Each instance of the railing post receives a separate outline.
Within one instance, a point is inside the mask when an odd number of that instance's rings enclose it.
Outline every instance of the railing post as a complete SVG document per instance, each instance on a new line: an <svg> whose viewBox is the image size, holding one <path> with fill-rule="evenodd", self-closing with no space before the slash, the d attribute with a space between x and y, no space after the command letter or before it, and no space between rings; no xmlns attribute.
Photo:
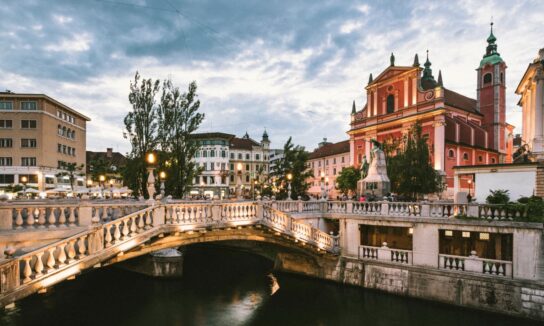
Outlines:
<svg viewBox="0 0 544 326"><path fill-rule="evenodd" d="M391 259L391 252L389 248L387 246L387 242L383 242L382 245L382 247L378 248L378 260L385 261L390 261Z"/></svg>
<svg viewBox="0 0 544 326"><path fill-rule="evenodd" d="M258 201L257 203L256 201L256 217L258 220L262 220L264 216L264 205L262 201Z"/></svg>
<svg viewBox="0 0 544 326"><path fill-rule="evenodd" d="M152 210L153 214L153 226L157 226L164 225L165 223L165 210L166 206L161 204L157 206L154 206L154 209Z"/></svg>
<svg viewBox="0 0 544 326"><path fill-rule="evenodd" d="M79 205L78 209L78 213L79 225L82 226L88 226L92 225L92 212L93 208L91 207L89 202L84 202Z"/></svg>
<svg viewBox="0 0 544 326"><path fill-rule="evenodd" d="M20 283L19 260L16 259L11 261L0 266L0 293L5 293L13 290L18 287Z"/></svg>
<svg viewBox="0 0 544 326"><path fill-rule="evenodd" d="M477 204L468 204L467 212L467 216L472 217L479 217L479 205Z"/></svg>
<svg viewBox="0 0 544 326"><path fill-rule="evenodd" d="M275 199L272 199L271 202L271 207L276 210L277 210L277 203Z"/></svg>
<svg viewBox="0 0 544 326"><path fill-rule="evenodd" d="M298 204L297 210L299 213L303 212L303 205L304 207L303 201L299 198L297 202Z"/></svg>
<svg viewBox="0 0 544 326"><path fill-rule="evenodd" d="M346 202L346 213L351 214L353 213L353 200L352 202L351 200Z"/></svg>
<svg viewBox="0 0 544 326"><path fill-rule="evenodd" d="M100 250L104 249L104 234L103 227L102 225L98 225L94 227L94 232L90 233L87 242L88 240L88 250L89 254L93 254L100 251Z"/></svg>
<svg viewBox="0 0 544 326"><path fill-rule="evenodd" d="M13 219L12 210L13 209L4 207L5 208L0 208L0 230L11 230L13 227Z"/></svg>
<svg viewBox="0 0 544 326"><path fill-rule="evenodd" d="M211 216L213 221L219 221L221 220L221 216L222 206L220 202L212 201L211 208Z"/></svg>
<svg viewBox="0 0 544 326"><path fill-rule="evenodd" d="M420 216L423 217L430 217L430 203L426 201L423 201L421 205L421 209Z"/></svg>
<svg viewBox="0 0 544 326"><path fill-rule="evenodd" d="M388 216L389 214L389 205L387 201L383 201L382 203L381 201L381 206L380 215L384 216Z"/></svg>
<svg viewBox="0 0 544 326"><path fill-rule="evenodd" d="M465 259L464 264L465 271L479 273L483 273L483 261L479 259L477 255L476 256L476 251L471 251L471 255Z"/></svg>

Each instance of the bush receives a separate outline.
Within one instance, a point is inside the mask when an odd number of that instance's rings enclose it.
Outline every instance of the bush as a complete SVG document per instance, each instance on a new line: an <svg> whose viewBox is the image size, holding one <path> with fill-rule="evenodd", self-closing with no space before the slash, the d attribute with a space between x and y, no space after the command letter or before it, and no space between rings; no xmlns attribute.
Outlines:
<svg viewBox="0 0 544 326"><path fill-rule="evenodd" d="M504 190L500 189L498 190L490 190L490 194L486 199L486 203L491 204L501 204L505 205L509 203L510 199L508 192L508 190Z"/></svg>

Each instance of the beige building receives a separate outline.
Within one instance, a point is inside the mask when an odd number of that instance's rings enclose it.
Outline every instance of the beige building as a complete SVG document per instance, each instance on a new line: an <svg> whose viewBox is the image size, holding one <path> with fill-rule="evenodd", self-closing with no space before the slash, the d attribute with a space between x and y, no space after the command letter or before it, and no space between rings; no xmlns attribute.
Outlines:
<svg viewBox="0 0 544 326"><path fill-rule="evenodd" d="M260 191L260 186L267 180L270 170L269 166L270 142L267 132L265 130L260 143L250 138L247 132L242 138L235 137L231 140L229 158L229 183L230 193L234 194L241 190L243 195L247 197L252 196L254 192Z"/></svg>
<svg viewBox="0 0 544 326"><path fill-rule="evenodd" d="M315 197L321 198L323 189L326 192L329 199L335 199L341 195L336 188L336 178L344 167L350 167L350 145L348 140L336 143L331 143L325 138L309 156L308 164L314 176L307 180L310 186L308 193Z"/></svg>
<svg viewBox="0 0 544 326"><path fill-rule="evenodd" d="M42 191L59 186L69 187L68 177L55 177L61 170L62 162L86 165L86 124L90 119L71 108L43 94L21 94L8 91L0 93L0 188L13 184L21 184L21 176L27 176L28 180L27 186L37 188ZM76 184L84 187L84 177L78 177Z"/></svg>

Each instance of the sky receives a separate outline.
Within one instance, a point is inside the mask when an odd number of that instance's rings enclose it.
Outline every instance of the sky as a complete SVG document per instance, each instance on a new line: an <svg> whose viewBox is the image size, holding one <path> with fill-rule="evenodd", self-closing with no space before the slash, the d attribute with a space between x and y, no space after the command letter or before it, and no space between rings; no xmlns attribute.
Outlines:
<svg viewBox="0 0 544 326"><path fill-rule="evenodd" d="M517 133L521 131L521 110L516 104L519 98L514 91L528 64L535 58L544 38L543 20L544 0L497 1L483 0L441 1L321 1L153 0L0 0L0 90L8 89L17 93L44 93L90 117L87 130L87 149L103 151L109 146L125 154L131 147L123 137L123 117L132 109L128 100L129 84L137 70L145 78L170 79L183 90L192 80L197 81L201 110L207 115L199 131L221 131L241 136L247 131L252 138L260 140L265 127L275 148L281 148L288 138L312 151L324 137L333 142L347 139L352 101L360 109L366 102L365 88L370 73L376 76L388 66L391 52L395 53L396 65L411 65L417 52L422 63L428 49L435 78L441 69L445 87L476 98L476 70L484 52L492 18L499 52L507 65L507 121L515 125Z"/></svg>

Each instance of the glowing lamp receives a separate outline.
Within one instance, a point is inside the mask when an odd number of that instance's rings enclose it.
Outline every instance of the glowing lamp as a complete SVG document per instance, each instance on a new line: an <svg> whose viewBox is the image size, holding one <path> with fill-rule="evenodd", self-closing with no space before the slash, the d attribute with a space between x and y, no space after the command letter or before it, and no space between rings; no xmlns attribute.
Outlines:
<svg viewBox="0 0 544 326"><path fill-rule="evenodd" d="M146 159L147 163L151 164L155 164L156 160L156 157L154 153L151 152L146 155Z"/></svg>

